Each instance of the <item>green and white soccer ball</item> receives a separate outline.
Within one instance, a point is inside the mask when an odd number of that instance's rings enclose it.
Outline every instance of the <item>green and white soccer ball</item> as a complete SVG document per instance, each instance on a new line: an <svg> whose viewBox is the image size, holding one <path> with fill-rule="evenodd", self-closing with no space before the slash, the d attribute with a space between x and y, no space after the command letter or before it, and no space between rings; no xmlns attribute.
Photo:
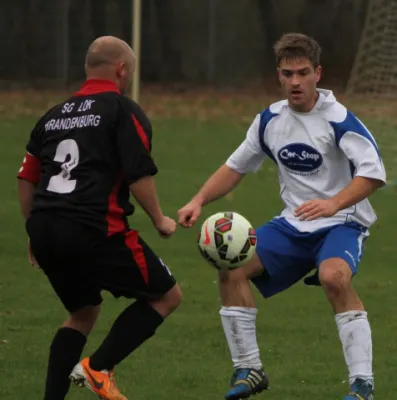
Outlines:
<svg viewBox="0 0 397 400"><path fill-rule="evenodd" d="M255 252L257 239L255 231L249 221L241 215L235 212L219 212L206 219L202 225L198 241L199 250L204 259L213 266L218 269L232 269L240 267L249 261Z"/></svg>

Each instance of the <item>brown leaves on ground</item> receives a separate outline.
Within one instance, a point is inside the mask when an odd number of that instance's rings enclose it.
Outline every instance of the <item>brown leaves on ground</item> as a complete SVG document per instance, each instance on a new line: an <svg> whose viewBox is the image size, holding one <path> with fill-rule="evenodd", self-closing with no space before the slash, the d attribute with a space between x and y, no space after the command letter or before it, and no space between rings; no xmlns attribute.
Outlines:
<svg viewBox="0 0 397 400"><path fill-rule="evenodd" d="M141 90L140 104L151 118L155 119L164 118L187 118L202 121L233 118L235 122L250 123L255 115L270 104L282 98L280 94L274 91L268 93L262 84L255 88L243 89L224 89L179 85L168 86L142 85ZM25 116L32 116L37 117L55 104L63 101L73 94L78 87L74 87L67 91L35 90L13 91L0 91L0 117L10 119ZM386 118L397 122L397 99L389 100L360 96L348 98L337 92L337 99L346 105L354 112L361 116L379 118Z"/></svg>

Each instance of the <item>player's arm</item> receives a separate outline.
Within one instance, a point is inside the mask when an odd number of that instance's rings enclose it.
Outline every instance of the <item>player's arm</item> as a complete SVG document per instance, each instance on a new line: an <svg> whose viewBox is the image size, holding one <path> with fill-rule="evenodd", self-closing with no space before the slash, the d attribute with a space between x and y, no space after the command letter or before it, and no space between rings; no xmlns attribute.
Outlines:
<svg viewBox="0 0 397 400"><path fill-rule="evenodd" d="M29 217L31 212L33 202L33 198L37 183L31 181L26 179L27 178L20 177L21 171L18 175L18 192L21 212L26 222ZM31 265L39 268L38 264L32 252L30 244L30 240L29 238L28 251L28 259Z"/></svg>
<svg viewBox="0 0 397 400"><path fill-rule="evenodd" d="M161 209L153 176L158 172L157 168L150 154L151 146L150 139L146 134L136 117L123 107L121 107L119 118L119 125L117 131L117 147L123 174L129 184L130 192L150 218L153 224L160 234L165 237L170 237L175 230L175 222L164 215Z"/></svg>
<svg viewBox="0 0 397 400"><path fill-rule="evenodd" d="M250 172L255 172L258 170L266 156L261 147L259 141L259 133L260 115L258 115L250 127L248 131L245 139L242 143L223 165L209 178L189 203L178 212L179 216L179 223L185 227L191 227L197 220L201 212L201 207L218 199L223 197L234 189L241 181L246 174Z"/></svg>
<svg viewBox="0 0 397 400"><path fill-rule="evenodd" d="M353 206L368 197L379 188L386 184L386 175L384 167L377 144L372 136L364 126L355 118L356 127L356 131L350 131L345 133L339 142L339 147L354 166L355 170L354 177L348 186L333 197L327 200L316 199L305 203L296 209L296 216L306 220L312 220L321 217L329 217L344 209Z"/></svg>
<svg viewBox="0 0 397 400"><path fill-rule="evenodd" d="M22 179L18 179L18 191L21 213L26 221L29 217L31 212L33 200L34 193L37 185Z"/></svg>
<svg viewBox="0 0 397 400"><path fill-rule="evenodd" d="M25 220L29 218L32 206L34 193L37 185L40 179L40 173L41 165L39 157L39 145L37 126L33 131L27 146L27 151L17 176L18 180L18 195L22 214Z"/></svg>
<svg viewBox="0 0 397 400"><path fill-rule="evenodd" d="M21 212L26 222L30 215L32 207L34 194L37 186L40 180L41 163L39 157L41 144L40 139L39 121L36 125L31 134L30 139L27 145L27 152L17 175L18 181L18 194ZM38 267L38 264L33 254L29 242L28 249L28 258L31 265Z"/></svg>
<svg viewBox="0 0 397 400"><path fill-rule="evenodd" d="M359 176L356 176L351 182L348 186L331 199L335 204L337 212L344 209L348 208L356 204L370 196L371 194L384 185L384 181L377 179Z"/></svg>
<svg viewBox="0 0 397 400"><path fill-rule="evenodd" d="M130 185L130 191L133 196L148 215L152 221L154 226L159 226L163 220L164 216L159 203L157 192L154 180L152 176L144 176Z"/></svg>
<svg viewBox="0 0 397 400"><path fill-rule="evenodd" d="M197 203L201 206L205 205L225 196L235 188L243 178L245 174L241 173L237 171L232 168L226 163L219 168L206 182L199 191L193 198L192 201Z"/></svg>
<svg viewBox="0 0 397 400"><path fill-rule="evenodd" d="M26 179L19 176L22 173L20 172L18 176L18 191L21 212L26 222L26 220L30 217L33 201L34 193L36 189L37 183ZM30 238L28 244L28 259L30 264L36 268L40 268L33 254L30 244Z"/></svg>
<svg viewBox="0 0 397 400"><path fill-rule="evenodd" d="M346 132L340 140L339 146L346 156L353 164L355 168L355 176L349 185L334 197L332 199L336 206L338 211L352 206L367 198L379 188L386 184L386 174L382 159L377 145L374 139L367 129L356 118L357 127L357 131L361 130L361 132Z"/></svg>

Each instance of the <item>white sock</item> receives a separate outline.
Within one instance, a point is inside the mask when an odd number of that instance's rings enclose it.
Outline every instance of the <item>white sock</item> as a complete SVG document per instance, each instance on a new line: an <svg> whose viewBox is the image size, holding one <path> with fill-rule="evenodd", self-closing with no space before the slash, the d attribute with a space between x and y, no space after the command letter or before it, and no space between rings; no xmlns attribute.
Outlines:
<svg viewBox="0 0 397 400"><path fill-rule="evenodd" d="M257 310L256 308L234 307L222 307L220 312L222 323L232 358L233 364L235 369L240 368L253 368L258 369L262 368L262 364L260 358L259 350L256 337L256 318Z"/></svg>
<svg viewBox="0 0 397 400"><path fill-rule="evenodd" d="M345 359L349 372L349 381L351 385L357 377L365 380L369 380L373 381L372 360L372 346L371 329L367 317L367 312L363 311L349 311L340 314L336 314L335 318L339 333L339 335L342 345Z"/></svg>

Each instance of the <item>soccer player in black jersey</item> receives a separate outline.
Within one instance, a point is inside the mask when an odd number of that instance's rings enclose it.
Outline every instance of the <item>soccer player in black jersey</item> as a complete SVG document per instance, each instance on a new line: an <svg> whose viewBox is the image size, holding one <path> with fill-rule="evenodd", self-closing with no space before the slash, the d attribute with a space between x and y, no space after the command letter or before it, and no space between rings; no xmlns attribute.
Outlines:
<svg viewBox="0 0 397 400"><path fill-rule="evenodd" d="M129 228L127 218L134 210L129 201L130 193L147 213L159 234L166 239L176 230L176 223L161 212L153 177L158 172L151 155L152 130L150 122L140 107L123 95L129 84L135 65L135 57L128 44L114 37L102 37L95 40L88 49L85 66L87 78L81 89L66 101L50 109L35 125L27 145L27 153L18 175L19 197L30 242L30 257L33 263L37 263L47 276L53 288L70 315L56 334L51 344L44 400L60 400L65 398L69 388L69 376L72 381L93 391L104 400L126 400L117 388L113 376L113 368L152 335L167 316L180 305L181 291L169 269L134 230ZM123 311L98 349L91 356L79 362L87 336L93 328L100 310L101 290L107 290L117 297L136 298L135 302Z"/></svg>

